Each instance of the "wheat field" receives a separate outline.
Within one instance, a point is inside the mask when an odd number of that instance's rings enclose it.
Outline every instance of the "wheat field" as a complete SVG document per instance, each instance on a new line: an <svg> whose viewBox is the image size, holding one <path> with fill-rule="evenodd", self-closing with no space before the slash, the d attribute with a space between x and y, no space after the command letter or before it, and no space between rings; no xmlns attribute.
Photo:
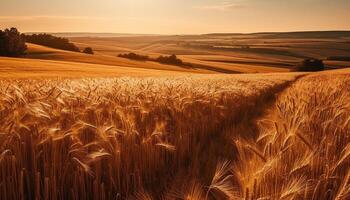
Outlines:
<svg viewBox="0 0 350 200"><path fill-rule="evenodd" d="M171 200L184 199L188 200L227 199L348 199L350 194L350 94L350 78L348 72L330 74L320 73L312 75L298 73L229 75L186 75L155 77L88 78L70 79L9 79L0 81L0 199L162 199Z"/></svg>
<svg viewBox="0 0 350 200"><path fill-rule="evenodd" d="M235 143L239 153L239 158L232 169L236 181L239 185L240 195L244 194L245 198L262 199L350 199L350 193L350 94L350 74L325 74L311 75L298 81L279 96L274 109L269 112L266 117L258 120L259 134L252 138L235 138Z"/></svg>

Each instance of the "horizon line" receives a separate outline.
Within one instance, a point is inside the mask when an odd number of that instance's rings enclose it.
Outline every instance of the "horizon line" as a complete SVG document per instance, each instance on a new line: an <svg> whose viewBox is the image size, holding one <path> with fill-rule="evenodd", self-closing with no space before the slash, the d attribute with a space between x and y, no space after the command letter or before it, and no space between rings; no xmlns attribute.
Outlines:
<svg viewBox="0 0 350 200"><path fill-rule="evenodd" d="M130 35L148 35L153 36L151 35L157 36L162 35L166 36L187 35L216 35L214 34L221 35L229 34L236 35L243 35L258 34L262 34L283 33L305 33L326 32L350 32L350 29L331 29L327 30L305 30L285 31L268 31L248 32L218 32L198 33L176 33L172 34L158 33L137 33L109 32L101 32L81 31L53 31L55 32L49 31L27 31L22 33L29 33L33 34L38 33L59 34L109 34Z"/></svg>

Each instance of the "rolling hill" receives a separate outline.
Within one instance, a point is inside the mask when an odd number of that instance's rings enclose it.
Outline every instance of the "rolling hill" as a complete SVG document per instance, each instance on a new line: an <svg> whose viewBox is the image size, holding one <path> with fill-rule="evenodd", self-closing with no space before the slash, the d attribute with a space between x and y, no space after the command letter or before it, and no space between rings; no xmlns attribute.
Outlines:
<svg viewBox="0 0 350 200"><path fill-rule="evenodd" d="M187 69L177 66L160 64L155 62L140 62L118 57L111 55L107 55L97 52L93 55L86 54L75 52L60 50L42 46L33 44L27 43L28 49L25 58L46 60L65 61L82 63L97 64L114 66L123 67L128 67L149 69L179 71L203 73L205 72L208 73L208 71L204 70L191 69Z"/></svg>
<svg viewBox="0 0 350 200"><path fill-rule="evenodd" d="M327 57L347 56L350 51L350 43L346 32L317 32L316 36L311 38L313 32L299 32L295 33L267 33L245 34L217 34L172 36L150 35L121 35L117 36L108 34L103 37L87 37L88 35L78 34L83 37L73 37L69 39L81 48L92 47L95 53L94 55L60 50L28 43L28 51L24 58L0 58L1 72L2 77L31 76L62 76L66 77L87 76L153 75L160 74L195 73L207 74L224 73L254 73L287 72L304 58L314 57L324 59L327 67L333 69L350 67L350 61L327 60ZM119 53L133 52L155 58L161 55L175 54L186 63L191 63L189 67L162 64L150 61L137 61L118 57Z"/></svg>
<svg viewBox="0 0 350 200"><path fill-rule="evenodd" d="M108 37L73 37L69 39L81 48L90 46L97 52L106 55L110 55L114 56L120 53L133 52L154 57L161 55L177 54L183 60L199 66L203 65L212 68L230 70L243 73L262 72L283 72L288 71L305 58L316 58L325 60L325 63L328 68L342 68L350 66L350 62L338 61L331 61L327 59L328 57L349 56L350 50L350 32L346 31L321 31L317 32L303 32L236 34L217 34L195 35L155 35Z"/></svg>
<svg viewBox="0 0 350 200"><path fill-rule="evenodd" d="M52 60L37 59L19 58L10 58L0 57L0 78L34 78L47 77L45 78L54 77L107 77L130 76L153 76L170 75L183 74L179 71L172 71L152 69L139 68L116 66L97 64L83 63Z"/></svg>

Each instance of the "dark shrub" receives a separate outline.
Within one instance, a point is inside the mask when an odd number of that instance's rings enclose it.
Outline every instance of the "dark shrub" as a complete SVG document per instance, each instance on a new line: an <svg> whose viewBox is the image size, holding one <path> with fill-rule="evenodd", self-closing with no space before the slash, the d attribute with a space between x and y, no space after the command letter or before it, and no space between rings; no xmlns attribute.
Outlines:
<svg viewBox="0 0 350 200"><path fill-rule="evenodd" d="M149 60L149 57L148 56L140 55L133 53L129 53L125 54L119 54L118 57L126 58L128 59L135 60L144 61Z"/></svg>
<svg viewBox="0 0 350 200"><path fill-rule="evenodd" d="M79 48L69 41L68 39L54 36L49 34L35 34L31 35L26 35L26 38L27 42L28 42L49 47L64 50L78 52L80 52Z"/></svg>
<svg viewBox="0 0 350 200"><path fill-rule="evenodd" d="M83 53L88 54L94 54L94 53L91 47L86 47L83 51Z"/></svg>
<svg viewBox="0 0 350 200"><path fill-rule="evenodd" d="M186 66L191 67L193 66L189 63L185 63L175 55L167 56L159 56L158 58L154 59L147 56L135 54L136 53L128 53L126 54L119 54L118 57L126 58L134 60L145 61L150 60L148 61L153 61L158 62L164 64L182 66Z"/></svg>
<svg viewBox="0 0 350 200"><path fill-rule="evenodd" d="M323 61L318 59L305 59L296 67L296 71L307 72L323 71L325 68Z"/></svg>
<svg viewBox="0 0 350 200"><path fill-rule="evenodd" d="M22 33L21 35L16 28L12 28L10 29L5 29L4 31L0 30L0 56L9 56L14 57L19 56L25 54L27 47L25 44L25 37Z"/></svg>
<svg viewBox="0 0 350 200"><path fill-rule="evenodd" d="M156 59L157 62L165 64L178 65L182 65L184 64L182 60L177 58L177 56L176 55L173 55L169 56L161 56Z"/></svg>

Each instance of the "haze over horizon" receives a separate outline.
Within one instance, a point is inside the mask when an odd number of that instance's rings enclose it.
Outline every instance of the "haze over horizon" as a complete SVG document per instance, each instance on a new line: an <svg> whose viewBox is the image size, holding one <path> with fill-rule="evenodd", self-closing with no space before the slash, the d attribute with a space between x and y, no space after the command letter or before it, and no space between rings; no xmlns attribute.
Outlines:
<svg viewBox="0 0 350 200"><path fill-rule="evenodd" d="M275 0L264 1L254 0L157 0L150 1L144 0L104 0L103 2L95 0L77 0L73 1L63 0L54 0L50 1L38 0L24 1L16 0L2 2L0 9L0 28L16 27L22 32L57 32L104 33L164 34L194 34L217 33L244 33L267 32L312 31L337 30L350 30L350 12L350 0L336 0L332 1L322 0L295 0L291 2Z"/></svg>

